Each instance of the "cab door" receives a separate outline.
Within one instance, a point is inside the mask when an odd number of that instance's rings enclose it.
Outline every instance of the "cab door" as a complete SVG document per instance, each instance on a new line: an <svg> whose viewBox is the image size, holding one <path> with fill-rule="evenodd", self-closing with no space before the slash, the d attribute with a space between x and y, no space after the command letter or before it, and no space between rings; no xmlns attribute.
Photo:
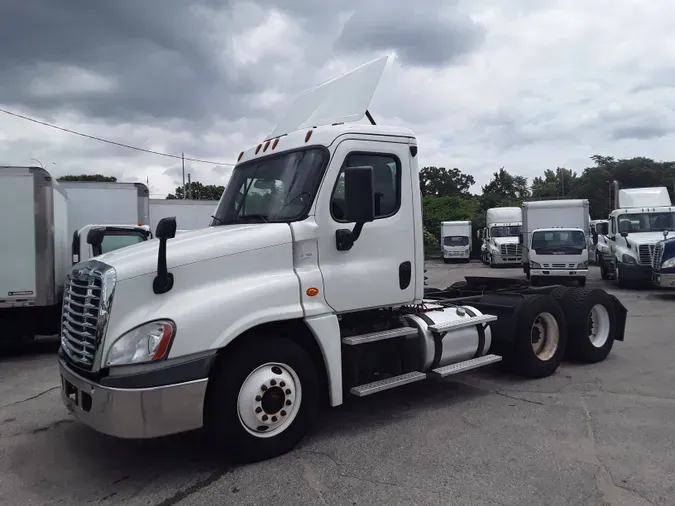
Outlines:
<svg viewBox="0 0 675 506"><path fill-rule="evenodd" d="M324 282L324 294L327 303L338 313L364 309L409 303L415 300L415 244L413 202L413 192L420 188L412 188L408 139L402 139L398 142L347 139L340 142L335 151L323 182L317 203L315 217L320 232L319 245L319 264ZM376 220L365 224L359 237L349 251L338 251L336 244L336 232L341 229L353 229L354 224L345 222L342 218L344 211L344 167L371 166L374 171L374 188L376 207Z"/></svg>

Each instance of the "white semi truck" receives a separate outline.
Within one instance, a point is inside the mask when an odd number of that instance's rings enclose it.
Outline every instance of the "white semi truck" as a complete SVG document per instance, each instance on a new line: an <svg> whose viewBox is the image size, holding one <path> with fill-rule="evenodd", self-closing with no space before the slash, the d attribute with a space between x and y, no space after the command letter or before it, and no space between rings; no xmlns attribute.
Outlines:
<svg viewBox="0 0 675 506"><path fill-rule="evenodd" d="M523 248L523 269L533 285L545 282L568 280L576 281L581 286L585 286L588 272L589 217L589 202L585 199L563 199L527 202L523 203L523 223L521 241Z"/></svg>
<svg viewBox="0 0 675 506"><path fill-rule="evenodd" d="M460 260L465 262L469 262L472 249L472 226L471 221L445 221L441 223L441 249L444 262L448 263L454 260Z"/></svg>
<svg viewBox="0 0 675 506"><path fill-rule="evenodd" d="M271 135L257 146L242 152L209 227L175 236L177 224L171 216L158 223L155 240L108 253L72 268L66 285L72 297L64 303L59 360L63 402L77 419L101 432L124 438L150 438L205 427L211 444L223 447L229 459L242 462L271 458L293 449L316 422L322 402L338 407L348 395L365 396L418 381L441 378L502 361L510 369L527 377L544 377L555 372L566 352L580 361L597 362L605 359L615 340L623 340L627 309L605 291L546 287L536 289L506 278L469 278L458 287L445 290L425 289L422 213L416 138L408 128L376 126L367 109L386 62L384 57L302 95ZM591 325L599 313L605 325ZM366 115L372 124L355 123Z"/></svg>
<svg viewBox="0 0 675 506"><path fill-rule="evenodd" d="M652 262L656 244L675 231L675 208L672 203L666 187L657 187L621 189L615 180L610 187L613 198L613 209L610 214L608 236L609 252L604 255L601 264L601 274L603 279L614 278L618 287L626 287L639 282L652 282Z"/></svg>
<svg viewBox="0 0 675 506"><path fill-rule="evenodd" d="M55 181L49 173L40 167L7 167L0 167L0 235L3 239L0 244L0 343L4 344L33 339L37 335L58 334L61 323L61 307L66 273L74 263L88 259L95 255L94 248L101 252L107 251L149 238L149 228L136 226L124 227L116 225L80 225L77 219L87 212L74 213L73 235L69 210L69 196L64 185ZM86 241L91 228L97 229L94 235L103 243L93 246ZM81 203L82 192L72 199ZM92 201L92 217L96 217L95 205Z"/></svg>
<svg viewBox="0 0 675 506"><path fill-rule="evenodd" d="M483 262L493 267L500 265L522 265L522 247L519 243L519 236L521 232L522 220L522 211L520 207L499 207L486 210L486 223L485 232L478 236L484 240L485 249L481 251Z"/></svg>

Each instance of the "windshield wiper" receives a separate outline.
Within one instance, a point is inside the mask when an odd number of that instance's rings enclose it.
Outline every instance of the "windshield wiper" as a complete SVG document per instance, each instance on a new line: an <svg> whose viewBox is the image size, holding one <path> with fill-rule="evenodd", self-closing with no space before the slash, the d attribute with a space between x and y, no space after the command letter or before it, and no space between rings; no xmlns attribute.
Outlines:
<svg viewBox="0 0 675 506"><path fill-rule="evenodd" d="M247 214L245 215L237 216L235 222L240 220L241 219L262 219L265 223L269 223L269 221L266 215L260 214Z"/></svg>
<svg viewBox="0 0 675 506"><path fill-rule="evenodd" d="M224 224L224 221L216 216L215 215L211 215L211 218L218 221L220 225Z"/></svg>

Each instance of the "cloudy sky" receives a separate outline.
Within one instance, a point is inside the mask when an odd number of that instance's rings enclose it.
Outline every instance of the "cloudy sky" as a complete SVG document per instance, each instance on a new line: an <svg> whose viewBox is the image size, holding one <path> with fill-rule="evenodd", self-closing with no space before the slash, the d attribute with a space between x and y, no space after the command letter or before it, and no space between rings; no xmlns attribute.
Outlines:
<svg viewBox="0 0 675 506"><path fill-rule="evenodd" d="M588 165L588 157L597 153L621 157L642 156L675 160L675 12L666 0L425 0L413 3L378 0L260 0L254 3L231 0L3 0L0 21L0 108L87 134L156 151L216 162L186 162L187 172L204 183L224 183L238 152L264 139L298 92L383 54L394 54L370 109L379 123L410 126L419 138L421 164L459 167L484 185L498 166L531 178L546 169L561 166L579 170ZM73 135L0 113L0 165L29 165L37 159L55 175L101 173L129 181L149 178L152 193L162 197L180 183L180 160L133 151Z"/></svg>

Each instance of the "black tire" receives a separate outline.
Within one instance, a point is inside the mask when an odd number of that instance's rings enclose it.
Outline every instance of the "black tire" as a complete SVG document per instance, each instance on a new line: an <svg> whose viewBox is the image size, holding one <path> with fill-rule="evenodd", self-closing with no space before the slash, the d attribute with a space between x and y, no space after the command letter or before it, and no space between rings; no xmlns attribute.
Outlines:
<svg viewBox="0 0 675 506"><path fill-rule="evenodd" d="M612 349L616 333L616 316L612 298L602 289L571 288L561 298L560 303L567 318L569 339L567 357L573 360L590 363L596 363L605 360ZM607 321L595 322L595 325L608 326L605 340L597 343L602 345L598 346L591 341L591 312L596 305L602 306L606 312L605 317ZM594 317L604 321L602 311L596 310Z"/></svg>
<svg viewBox="0 0 675 506"><path fill-rule="evenodd" d="M585 277L581 277L577 279L578 285L580 287L585 287L587 278Z"/></svg>
<svg viewBox="0 0 675 506"><path fill-rule="evenodd" d="M609 280L610 276L608 272L607 273L606 265L601 255L600 257L600 262L601 278L604 280Z"/></svg>
<svg viewBox="0 0 675 506"><path fill-rule="evenodd" d="M621 268L619 263L617 263L615 269L615 282L617 287L622 289L629 288L630 284L626 282L625 277L621 275Z"/></svg>
<svg viewBox="0 0 675 506"><path fill-rule="evenodd" d="M249 463L267 459L282 455L293 449L313 427L319 415L320 401L319 377L315 366L309 354L298 344L287 338L276 336L251 339L222 356L223 360L216 364L210 378L206 398L204 414L206 432L209 438L209 444L219 445L233 463ZM240 390L248 376L259 367L269 363L280 363L292 368L299 380L302 395L298 411L290 425L276 436L265 438L254 436L244 428L238 413L237 402Z"/></svg>
<svg viewBox="0 0 675 506"><path fill-rule="evenodd" d="M549 376L557 370L565 355L567 343L567 325L565 315L561 307L551 295L540 295L527 295L525 300L518 312L514 346L504 357L505 364L512 372L528 378L541 378ZM551 338L555 341L555 325L557 325L557 345L551 347L550 354L541 354L539 357L533 348L533 327L544 314L546 320L551 316L555 321L552 330L553 334ZM551 321L546 321L547 325Z"/></svg>
<svg viewBox="0 0 675 506"><path fill-rule="evenodd" d="M449 264L450 262L450 260L446 258L444 258L443 261L445 264Z"/></svg>
<svg viewBox="0 0 675 506"><path fill-rule="evenodd" d="M562 286L557 286L549 293L559 304L564 295L571 289L570 287Z"/></svg>

